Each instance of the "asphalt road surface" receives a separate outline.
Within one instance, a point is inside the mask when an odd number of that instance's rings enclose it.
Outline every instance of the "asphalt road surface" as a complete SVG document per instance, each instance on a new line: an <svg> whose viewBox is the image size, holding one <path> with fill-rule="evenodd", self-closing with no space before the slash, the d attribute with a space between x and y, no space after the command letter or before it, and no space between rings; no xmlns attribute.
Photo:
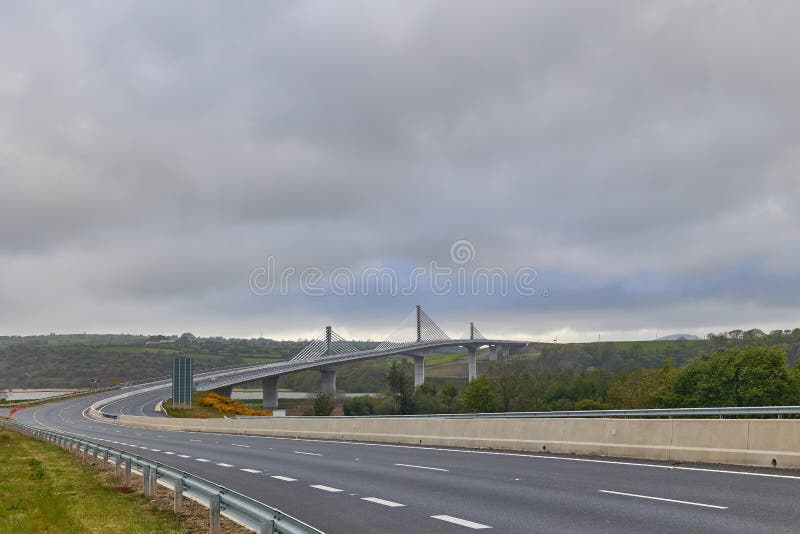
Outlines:
<svg viewBox="0 0 800 534"><path fill-rule="evenodd" d="M21 422L97 440L120 449L196 474L266 503L330 533L459 533L488 529L498 532L800 532L800 476L785 471L674 465L655 462L539 455L437 448L135 429L88 419L83 412L98 397L86 397L22 410L15 418ZM162 390L136 396L108 405L107 412L155 416L154 404L167 395Z"/></svg>

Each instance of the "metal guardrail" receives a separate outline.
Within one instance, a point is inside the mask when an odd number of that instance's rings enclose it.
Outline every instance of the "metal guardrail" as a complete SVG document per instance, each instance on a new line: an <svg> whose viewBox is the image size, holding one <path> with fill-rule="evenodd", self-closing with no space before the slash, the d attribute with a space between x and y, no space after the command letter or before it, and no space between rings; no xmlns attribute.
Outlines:
<svg viewBox="0 0 800 534"><path fill-rule="evenodd" d="M340 418L344 419L405 418L438 418L461 419L490 418L617 418L640 417L665 417L716 416L722 418L730 416L776 415L779 419L784 415L800 415L800 406L764 406L760 407L731 407L652 409L606 410L584 410L537 412L464 413L454 414L379 415L357 416L327 416L331 419ZM318 418L318 416L286 416L282 418ZM265 416L236 416L236 418L248 418L259 419Z"/></svg>
<svg viewBox="0 0 800 534"><path fill-rule="evenodd" d="M224 516L259 534L313 534L321 531L295 518L256 500L199 477L129 453L88 440L74 437L64 433L39 429L4 419L1 424L36 438L53 443L83 456L84 462L93 457L95 463L102 461L105 467L110 462L115 465L115 476L122 476L125 483L130 483L132 471L142 476L142 491L147 498L154 495L158 483L174 491L176 512L181 510L184 496L196 501L209 508L210 531L215 534L220 532L220 516Z"/></svg>
<svg viewBox="0 0 800 534"><path fill-rule="evenodd" d="M53 401L66 400L71 398L94 394L119 389L123 385L114 385L101 388L80 390L68 393L48 397L44 397L37 399L30 399L18 401L11 401L0 404L0 407L12 407L24 405L34 405Z"/></svg>

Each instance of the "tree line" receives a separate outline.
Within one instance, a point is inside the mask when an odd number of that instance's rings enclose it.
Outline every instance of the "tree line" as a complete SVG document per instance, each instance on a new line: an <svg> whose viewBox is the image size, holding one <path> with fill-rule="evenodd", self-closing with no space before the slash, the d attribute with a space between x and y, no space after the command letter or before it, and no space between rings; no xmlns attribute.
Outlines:
<svg viewBox="0 0 800 534"><path fill-rule="evenodd" d="M526 360L512 357L490 363L488 371L461 388L451 383L439 387L426 383L415 390L411 363L393 360L386 370L384 393L379 396L363 396L345 400L343 406L345 415L409 414L571 410L792 405L800 403L800 364L788 365L786 347L747 346L723 350L690 360L681 366L675 366L674 361L668 357L659 368L638 367L630 370L610 371L593 367L580 370L553 370L540 367L532 369Z"/></svg>

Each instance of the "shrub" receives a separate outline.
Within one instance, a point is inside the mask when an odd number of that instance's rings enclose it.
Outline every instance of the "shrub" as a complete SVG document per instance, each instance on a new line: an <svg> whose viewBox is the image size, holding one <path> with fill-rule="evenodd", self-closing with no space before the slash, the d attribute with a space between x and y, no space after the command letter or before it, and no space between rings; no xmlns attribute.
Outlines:
<svg viewBox="0 0 800 534"><path fill-rule="evenodd" d="M233 399L214 393L209 392L204 394L199 401L200 405L210 407L224 414L229 415L267 416L273 415L270 411L255 409L251 408Z"/></svg>
<svg viewBox="0 0 800 534"><path fill-rule="evenodd" d="M313 410L315 416L330 416L335 407L335 398L329 393L319 393L314 397Z"/></svg>
<svg viewBox="0 0 800 534"><path fill-rule="evenodd" d="M367 395L352 398L345 400L343 407L344 415L349 416L358 416L375 415L375 407L372 399Z"/></svg>

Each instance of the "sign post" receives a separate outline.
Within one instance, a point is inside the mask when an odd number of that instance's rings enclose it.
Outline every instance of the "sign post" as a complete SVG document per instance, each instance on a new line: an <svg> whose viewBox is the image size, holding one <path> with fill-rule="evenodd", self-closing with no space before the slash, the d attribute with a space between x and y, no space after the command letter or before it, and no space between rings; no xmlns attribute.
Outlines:
<svg viewBox="0 0 800 534"><path fill-rule="evenodd" d="M190 357L176 356L173 359L172 386L172 408L192 409L193 382L193 361Z"/></svg>

